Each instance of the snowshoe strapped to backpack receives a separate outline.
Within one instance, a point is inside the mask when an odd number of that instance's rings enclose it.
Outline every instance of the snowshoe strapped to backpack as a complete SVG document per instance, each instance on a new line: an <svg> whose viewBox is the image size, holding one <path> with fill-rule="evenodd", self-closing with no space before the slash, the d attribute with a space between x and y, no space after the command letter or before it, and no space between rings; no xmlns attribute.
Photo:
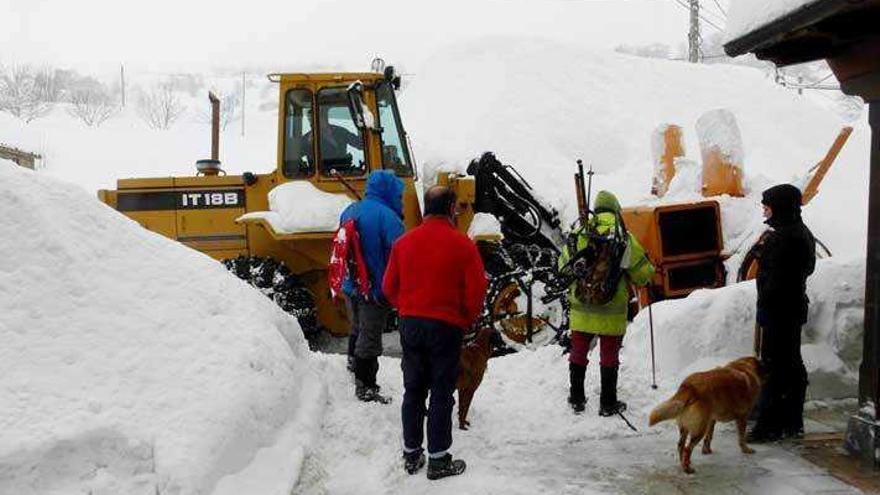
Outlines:
<svg viewBox="0 0 880 495"><path fill-rule="evenodd" d="M370 281L365 260L362 253L359 235L356 226L355 219L347 219L338 229L332 243L330 260L328 270L328 279L332 298L336 298L342 295L345 280L351 277L356 289L357 293L366 299L370 293Z"/></svg>
<svg viewBox="0 0 880 495"><path fill-rule="evenodd" d="M578 236L583 235L587 236L587 245L571 258L577 260L577 278L575 284L575 297L580 301L589 305L604 305L611 301L615 294L624 271L622 267L623 258L628 246L628 234L619 215L615 214L614 226L606 232L600 232L597 217L595 215L579 233L571 233L576 246Z"/></svg>

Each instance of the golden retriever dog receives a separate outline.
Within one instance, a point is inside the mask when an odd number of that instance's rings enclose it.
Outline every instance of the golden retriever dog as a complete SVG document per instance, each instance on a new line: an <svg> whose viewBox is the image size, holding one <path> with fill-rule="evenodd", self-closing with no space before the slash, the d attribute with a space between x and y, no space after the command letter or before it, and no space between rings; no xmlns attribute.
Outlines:
<svg viewBox="0 0 880 495"><path fill-rule="evenodd" d="M740 448L743 453L750 454L755 452L746 445L746 421L759 396L761 386L760 363L755 357L745 357L708 371L693 373L684 380L673 397L657 406L650 414L649 422L651 426L666 420L677 419L680 435L678 446L679 460L685 473L694 473L691 463L691 454L694 446L703 440L702 454L712 454L711 443L716 422L736 421Z"/></svg>
<svg viewBox="0 0 880 495"><path fill-rule="evenodd" d="M490 327L479 330L475 338L464 344L461 351L459 375L457 381L457 386L459 403L458 408L459 428L466 431L470 424L467 420L467 415L475 392L481 383L487 367L487 362L493 351L493 338L496 334L495 330Z"/></svg>

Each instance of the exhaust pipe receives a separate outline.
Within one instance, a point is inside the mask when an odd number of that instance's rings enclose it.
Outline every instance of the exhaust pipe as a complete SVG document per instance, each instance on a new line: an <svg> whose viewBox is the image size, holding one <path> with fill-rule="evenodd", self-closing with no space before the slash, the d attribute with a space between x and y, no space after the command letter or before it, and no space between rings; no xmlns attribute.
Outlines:
<svg viewBox="0 0 880 495"><path fill-rule="evenodd" d="M209 92L209 100L211 104L211 158L196 161L197 175L214 176L224 173L220 165L219 154L220 99L212 92Z"/></svg>

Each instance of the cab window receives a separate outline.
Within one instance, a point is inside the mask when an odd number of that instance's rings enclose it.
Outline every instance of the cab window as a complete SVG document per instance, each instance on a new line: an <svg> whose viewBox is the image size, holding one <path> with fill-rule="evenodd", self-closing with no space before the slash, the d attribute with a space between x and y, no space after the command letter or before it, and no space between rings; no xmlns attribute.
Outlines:
<svg viewBox="0 0 880 495"><path fill-rule="evenodd" d="M286 177L293 178L311 176L314 172L314 152L311 139L313 127L313 100L311 91L304 89L292 89L286 94L284 135L283 172Z"/></svg>
<svg viewBox="0 0 880 495"><path fill-rule="evenodd" d="M364 134L354 125L348 105L346 87L321 89L317 94L318 120L318 134L320 142L320 172L324 175L331 175L333 170L342 175L354 176L364 174L368 168L367 159L364 151L365 147Z"/></svg>
<svg viewBox="0 0 880 495"><path fill-rule="evenodd" d="M376 94L379 118L379 124L382 128L382 154L383 168L394 170L397 175L404 176L409 176L413 175L412 167L406 142L406 136L400 121L393 90L390 84L382 83L376 89Z"/></svg>

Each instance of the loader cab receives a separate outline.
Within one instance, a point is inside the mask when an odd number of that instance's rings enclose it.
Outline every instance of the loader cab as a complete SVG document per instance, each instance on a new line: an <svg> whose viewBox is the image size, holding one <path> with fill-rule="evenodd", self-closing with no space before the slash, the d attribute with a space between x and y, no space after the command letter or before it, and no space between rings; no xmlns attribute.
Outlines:
<svg viewBox="0 0 880 495"><path fill-rule="evenodd" d="M286 180L332 178L335 173L354 179L366 175L372 170L391 169L400 177L414 177L414 168L396 100L394 83L379 74L326 75L326 80L308 80L323 76L287 75L281 76L281 108L279 169Z"/></svg>
<svg viewBox="0 0 880 495"><path fill-rule="evenodd" d="M408 228L417 225L421 220L414 183L417 178L410 148L397 103L395 92L399 85L399 79L391 69L381 73L301 74L282 74L269 77L280 85L280 98L277 183L292 181L308 181L325 192L350 194L345 183L363 195L366 178L372 170L392 169L405 183L404 202L404 221Z"/></svg>

